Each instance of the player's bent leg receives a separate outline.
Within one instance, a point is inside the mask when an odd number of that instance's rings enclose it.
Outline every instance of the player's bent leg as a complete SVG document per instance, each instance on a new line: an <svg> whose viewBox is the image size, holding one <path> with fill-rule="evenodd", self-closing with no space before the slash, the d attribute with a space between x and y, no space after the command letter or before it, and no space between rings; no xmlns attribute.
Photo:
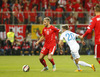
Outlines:
<svg viewBox="0 0 100 77"><path fill-rule="evenodd" d="M48 54L48 60L52 63L53 69L53 71L56 71L56 66L52 57L52 54Z"/></svg>
<svg viewBox="0 0 100 77"><path fill-rule="evenodd" d="M75 59L76 64L78 64L79 60L79 58Z"/></svg>
<svg viewBox="0 0 100 77"><path fill-rule="evenodd" d="M80 55L79 54L79 53L72 52L71 55L71 60L72 58L74 62L77 67L78 70L75 70L75 72L81 72L82 70L81 71L80 67L78 63Z"/></svg>
<svg viewBox="0 0 100 77"><path fill-rule="evenodd" d="M93 64L91 65L83 61L78 61L78 64L84 66L90 67L94 70L92 71L96 71L96 70Z"/></svg>
<svg viewBox="0 0 100 77"><path fill-rule="evenodd" d="M78 69L74 71L77 72L81 72L82 70L80 68L79 63L78 65L79 58L78 58L74 60L73 58L73 60L76 65Z"/></svg>
<svg viewBox="0 0 100 77"><path fill-rule="evenodd" d="M45 55L41 53L40 52L39 59L40 60L44 59Z"/></svg>
<svg viewBox="0 0 100 77"><path fill-rule="evenodd" d="M44 59L45 55L41 53L40 54L39 59L41 63L44 67L43 70L40 71L44 71L48 70L48 68L45 60Z"/></svg>

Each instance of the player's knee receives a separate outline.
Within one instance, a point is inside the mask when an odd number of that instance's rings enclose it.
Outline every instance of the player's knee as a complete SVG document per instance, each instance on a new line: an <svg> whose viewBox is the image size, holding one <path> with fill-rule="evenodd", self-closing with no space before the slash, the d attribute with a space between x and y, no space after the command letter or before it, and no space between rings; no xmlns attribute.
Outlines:
<svg viewBox="0 0 100 77"><path fill-rule="evenodd" d="M77 65L79 60L79 59L76 59L75 61Z"/></svg>
<svg viewBox="0 0 100 77"><path fill-rule="evenodd" d="M78 61L74 61L76 62L77 65L78 63Z"/></svg>
<svg viewBox="0 0 100 77"><path fill-rule="evenodd" d="M70 58L73 60L73 59L72 55Z"/></svg>
<svg viewBox="0 0 100 77"><path fill-rule="evenodd" d="M39 60L43 60L43 58L41 57L39 57Z"/></svg>
<svg viewBox="0 0 100 77"><path fill-rule="evenodd" d="M53 58L50 56L48 56L48 60L51 60Z"/></svg>

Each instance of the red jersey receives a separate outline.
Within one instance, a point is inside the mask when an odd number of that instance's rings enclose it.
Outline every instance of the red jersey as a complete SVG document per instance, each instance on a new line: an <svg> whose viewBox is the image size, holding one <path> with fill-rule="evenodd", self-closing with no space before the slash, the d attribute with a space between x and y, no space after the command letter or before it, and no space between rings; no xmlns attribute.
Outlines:
<svg viewBox="0 0 100 77"><path fill-rule="evenodd" d="M3 16L2 14L3 19L10 18L10 15L8 11L10 10L8 8L4 8L3 11Z"/></svg>
<svg viewBox="0 0 100 77"><path fill-rule="evenodd" d="M65 19L68 21L68 24L75 24L76 22L76 18L74 16L70 16Z"/></svg>
<svg viewBox="0 0 100 77"><path fill-rule="evenodd" d="M49 0L50 6L56 6L56 1L58 0Z"/></svg>
<svg viewBox="0 0 100 77"><path fill-rule="evenodd" d="M72 10L72 4L67 4L66 6L66 10L69 12L73 11Z"/></svg>
<svg viewBox="0 0 100 77"><path fill-rule="evenodd" d="M91 7L93 7L93 3L91 2L92 3L89 2L87 3L85 8L88 10L86 11L90 11Z"/></svg>
<svg viewBox="0 0 100 77"><path fill-rule="evenodd" d="M24 10L24 18L26 19L30 18L29 17L30 10Z"/></svg>
<svg viewBox="0 0 100 77"><path fill-rule="evenodd" d="M24 17L23 13L18 12L20 13L18 13L18 19L21 21L19 22L24 22Z"/></svg>
<svg viewBox="0 0 100 77"><path fill-rule="evenodd" d="M36 10L35 8L34 11L30 13L30 20L31 22L35 22L36 20L37 15Z"/></svg>
<svg viewBox="0 0 100 77"><path fill-rule="evenodd" d="M16 6L18 10L21 8L20 4L15 4L17 3L13 4L12 9L13 10Z"/></svg>
<svg viewBox="0 0 100 77"><path fill-rule="evenodd" d="M78 12L78 17L83 18L84 17L84 13L79 13ZM79 12L83 12L83 8L82 7L78 7L80 8L77 8L77 11Z"/></svg>
<svg viewBox="0 0 100 77"><path fill-rule="evenodd" d="M60 32L58 31L60 30L51 25L49 28L45 27L43 29L42 34L45 38L45 42L44 46L48 47L46 48L56 45L56 37L55 39L56 33Z"/></svg>
<svg viewBox="0 0 100 77"><path fill-rule="evenodd" d="M87 28L87 30L83 36L84 37L89 33L93 32L92 31L93 28L95 31L95 44L100 44L100 15L99 15L95 16L95 17L91 19L90 24Z"/></svg>
<svg viewBox="0 0 100 77"><path fill-rule="evenodd" d="M12 48L15 49L21 49L21 47L15 42L14 41Z"/></svg>
<svg viewBox="0 0 100 77"><path fill-rule="evenodd" d="M45 16L48 17L53 17L53 10L51 9L47 9L45 12Z"/></svg>
<svg viewBox="0 0 100 77"><path fill-rule="evenodd" d="M57 12L57 17L62 17L63 9L61 8L56 8L55 12Z"/></svg>
<svg viewBox="0 0 100 77"><path fill-rule="evenodd" d="M43 7L47 8L48 2L48 0L42 0L42 7Z"/></svg>
<svg viewBox="0 0 100 77"><path fill-rule="evenodd" d="M3 9L6 5L8 7L11 6L7 3L3 3L2 6Z"/></svg>

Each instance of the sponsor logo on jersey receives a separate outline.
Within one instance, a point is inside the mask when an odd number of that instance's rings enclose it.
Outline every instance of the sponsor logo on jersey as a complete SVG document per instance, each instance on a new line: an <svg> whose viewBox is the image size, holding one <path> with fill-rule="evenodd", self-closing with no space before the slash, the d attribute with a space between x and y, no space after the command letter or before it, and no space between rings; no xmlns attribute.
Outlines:
<svg viewBox="0 0 100 77"><path fill-rule="evenodd" d="M97 18L97 21L100 21L100 18Z"/></svg>

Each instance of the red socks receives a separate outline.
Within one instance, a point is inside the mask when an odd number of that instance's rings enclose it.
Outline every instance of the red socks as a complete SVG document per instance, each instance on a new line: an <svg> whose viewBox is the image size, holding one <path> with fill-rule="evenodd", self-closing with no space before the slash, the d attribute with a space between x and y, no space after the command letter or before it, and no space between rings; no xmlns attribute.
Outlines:
<svg viewBox="0 0 100 77"><path fill-rule="evenodd" d="M43 59L44 60L40 60L41 64L45 67L47 67L46 61Z"/></svg>
<svg viewBox="0 0 100 77"><path fill-rule="evenodd" d="M98 61L99 63L100 65L100 61Z"/></svg>
<svg viewBox="0 0 100 77"><path fill-rule="evenodd" d="M53 64L51 65L55 65L53 58L50 60L49 61Z"/></svg>
<svg viewBox="0 0 100 77"><path fill-rule="evenodd" d="M43 59L44 60L40 60L41 64L45 67L47 67L46 61ZM51 65L55 65L53 58L50 60L49 61L53 64Z"/></svg>

